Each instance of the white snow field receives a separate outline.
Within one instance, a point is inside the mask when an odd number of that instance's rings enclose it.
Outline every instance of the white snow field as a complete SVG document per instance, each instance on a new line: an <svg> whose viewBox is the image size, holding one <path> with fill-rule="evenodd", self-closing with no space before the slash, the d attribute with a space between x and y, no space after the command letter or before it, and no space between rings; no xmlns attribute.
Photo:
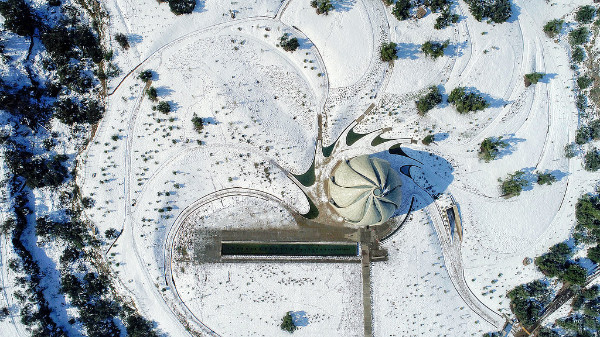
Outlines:
<svg viewBox="0 0 600 337"><path fill-rule="evenodd" d="M236 336L284 336L278 325L286 311L301 312L304 325L293 334L301 336L363 336L362 281L360 263L285 263L281 262L213 263L175 262L172 275L178 289L173 289L164 266L172 261L168 243L174 224L213 213L213 222L199 221L206 228L221 229L244 228L249 216L262 219L261 228L292 227L287 208L304 214L310 207L302 191L285 173L301 174L310 167L317 143L332 144L371 104L375 106L356 127L357 133L391 128L382 136L420 139L433 132L437 141L428 147L419 143L402 145L419 155L423 169L411 171L418 186L453 195L459 206L465 232L461 248L465 281L476 298L494 312L511 316L505 293L517 285L543 276L533 265L523 266L523 259L544 253L550 245L566 240L574 224L574 205L580 194L592 191L600 175L582 170L582 152L573 159L564 158L564 146L573 140L579 121L574 101L574 74L569 62L569 48L564 31L554 42L541 31L547 20L563 17L590 1L578 0L556 2L513 0L516 15L503 25L475 21L462 0L452 6L461 17L458 23L439 31L432 28L438 14L428 13L423 19L398 22L380 0L333 1L336 9L328 15L317 15L307 0L276 0L200 1L193 14L176 17L155 0L112 0L105 3L111 16L110 33L125 32L133 43L129 50L115 53L124 75L111 81L106 114L81 160L78 181L84 195L94 197L97 206L85 212L101 234L111 227L123 232L115 242L107 241L106 255L117 275L120 289L132 297L142 313L156 322L159 329L172 336L191 336L189 329L209 335ZM475 336L497 329L472 310L457 290L446 269L432 214L422 204L400 231L382 245L389 251L389 261L372 263L371 286L374 336ZM463 115L444 102L423 116L418 115L413 101L431 85L442 85L445 97L456 85L478 89L492 105L483 111ZM497 180L521 168L530 173L549 170L559 178L552 186L535 186L510 199L501 198ZM479 160L476 153L483 138L502 135L511 144L498 159L488 163ZM152 70L159 99L169 102L173 110L166 115L154 110L137 75L143 70ZM421 44L430 39L451 42L447 55L432 61L420 51ZM398 58L393 65L379 61L379 46L388 40L399 44ZM291 54L276 45L284 32L300 39L300 48ZM536 71L549 74L542 81L525 89L522 75ZM202 133L195 132L191 119L196 115L206 120ZM447 161L451 169L434 176L441 163L427 151ZM271 201L251 198L243 192L252 189ZM350 149L347 154L365 154L369 146ZM2 249L2 281L6 274L6 258ZM231 211L227 217L215 218L223 210Z"/></svg>

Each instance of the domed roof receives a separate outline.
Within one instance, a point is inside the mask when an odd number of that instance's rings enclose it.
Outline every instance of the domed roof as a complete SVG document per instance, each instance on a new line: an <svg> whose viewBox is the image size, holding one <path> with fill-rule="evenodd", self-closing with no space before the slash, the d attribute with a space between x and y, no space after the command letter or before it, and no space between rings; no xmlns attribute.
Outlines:
<svg viewBox="0 0 600 337"><path fill-rule="evenodd" d="M392 169L387 161L363 155L347 161L342 161L332 172L331 180L328 185L328 192L332 205L340 215L355 226L377 225L389 219L401 204L401 181L397 172Z"/></svg>

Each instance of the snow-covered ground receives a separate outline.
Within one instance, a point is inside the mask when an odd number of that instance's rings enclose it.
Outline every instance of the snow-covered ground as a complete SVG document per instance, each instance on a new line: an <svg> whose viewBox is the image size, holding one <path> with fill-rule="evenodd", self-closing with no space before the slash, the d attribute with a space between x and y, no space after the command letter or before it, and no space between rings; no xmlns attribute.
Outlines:
<svg viewBox="0 0 600 337"><path fill-rule="evenodd" d="M465 277L474 294L490 308L508 314L507 289L542 276L533 265L523 266L523 259L541 254L553 244L567 239L574 222L574 205L580 194L592 191L600 175L583 171L581 156L569 160L564 157L564 146L572 141L579 121L574 103L573 76L564 32L557 42L545 36L541 28L548 20L563 16L589 1L514 1L516 15L507 23L495 25L474 21L463 1L452 7L462 16L459 23L438 32L432 28L437 14L428 14L424 19L398 22L378 0L336 1L336 9L327 16L317 16L307 1L207 1L191 15L176 17L152 0L141 2L116 0L106 3L111 15L111 32L126 32L133 42L131 50L117 53L117 62L124 71L122 78L112 80L107 112L84 158L79 180L82 191L96 200L96 207L86 213L101 232L113 227L123 232L110 252L114 267L144 313L173 335L186 333L170 308L169 295L159 289L164 286L163 254L165 236L182 211L206 194L232 187L254 188L283 199L289 207L305 211L309 208L301 192L278 167L300 174L310 166L318 133L318 114L323 116L323 142L328 145L373 102L376 107L356 129L360 132L392 127L385 136L422 138L432 132L437 140L430 148L419 144L405 145L415 150L433 153L449 162L443 192L452 193L459 205L464 226L463 259ZM234 316L228 309L245 291L253 294L235 309L241 326L250 327L258 334L273 335L278 331L277 322L286 310L305 311L310 323L297 332L308 336L318 329L331 336L351 334L363 326L346 318L362 316L361 302L345 295L361 293L357 265L229 264L188 266L180 290L209 327L226 335L240 335L230 323ZM385 244L391 255L388 262L373 264L373 310L375 335L476 335L493 329L468 309L454 289L443 266L440 249L427 218L416 214L395 239ZM442 85L446 96L456 85L477 88L492 105L484 111L460 116L453 107L443 103L422 117L417 114L413 100L430 85ZM559 180L551 186L533 185L516 198L501 198L497 180L521 168L528 172L551 170ZM476 157L480 141L489 136L502 136L511 143L499 159L486 164ZM173 109L167 116L152 110L154 103L143 96L144 84L135 77L146 68L155 73L151 86L157 87L159 99L169 101ZM430 39L451 42L446 56L433 60L422 55L419 45ZM392 67L378 60L379 43L389 39L399 44L398 58ZM275 45L285 31L301 40L300 50L290 54ZM522 75L535 71L548 73L540 83L525 89ZM200 135L194 130L190 119L196 114L209 122ZM283 282L285 277L311 280L307 286ZM318 293L330 296L326 306L318 306ZM259 301L266 299L281 298L271 306ZM221 283L229 280L236 285L235 292ZM424 166L431 167L434 162L423 155ZM237 10L233 20L228 9Z"/></svg>

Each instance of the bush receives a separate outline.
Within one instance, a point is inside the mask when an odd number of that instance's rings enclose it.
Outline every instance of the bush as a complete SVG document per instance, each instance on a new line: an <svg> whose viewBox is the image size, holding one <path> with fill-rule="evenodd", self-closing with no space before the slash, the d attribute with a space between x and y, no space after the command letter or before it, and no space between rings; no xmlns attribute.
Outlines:
<svg viewBox="0 0 600 337"><path fill-rule="evenodd" d="M431 57L435 59L439 57L444 56L444 49L448 47L449 43L449 40L447 40L442 43L439 42L429 41L426 42L422 45L421 50L425 55Z"/></svg>
<svg viewBox="0 0 600 337"><path fill-rule="evenodd" d="M579 145L582 145L586 143L590 140L591 136L591 131L589 127L587 126L581 126L576 130L576 134L575 143Z"/></svg>
<svg viewBox="0 0 600 337"><path fill-rule="evenodd" d="M585 154L584 161L584 169L588 171L597 171L600 167L600 153L597 148L592 148Z"/></svg>
<svg viewBox="0 0 600 337"><path fill-rule="evenodd" d="M67 125L72 125L78 123L86 123L93 124L97 122L101 119L105 109L96 101L87 99L80 103L77 103L70 98L65 99L61 99L55 102L54 107L54 116Z"/></svg>
<svg viewBox="0 0 600 337"><path fill-rule="evenodd" d="M438 104L442 102L442 96L437 86L431 86L428 91L424 96L420 97L418 101L415 102L418 111L420 115L424 115L427 112L432 109Z"/></svg>
<svg viewBox="0 0 600 337"><path fill-rule="evenodd" d="M115 39L120 46L124 49L128 49L130 47L127 36L121 33L117 33L116 35L115 33Z"/></svg>
<svg viewBox="0 0 600 337"><path fill-rule="evenodd" d="M293 321L293 319L291 315L291 312L287 312L285 316L283 317L282 322L280 325L280 328L285 331L292 333L297 329L297 327Z"/></svg>
<svg viewBox="0 0 600 337"><path fill-rule="evenodd" d="M448 102L454 105L456 109L459 113L465 113L473 111L483 110L489 106L489 103L480 95L476 93L470 92L468 94L465 87L458 87L452 90L448 98Z"/></svg>
<svg viewBox="0 0 600 337"><path fill-rule="evenodd" d="M412 7L410 0L398 0L392 10L392 14L400 21L408 19L410 16L410 10Z"/></svg>
<svg viewBox="0 0 600 337"><path fill-rule="evenodd" d="M438 30L450 26L451 23L457 23L459 19L459 15L451 13L449 7L445 7L442 11L441 15L437 18L435 24L434 23L434 28Z"/></svg>
<svg viewBox="0 0 600 337"><path fill-rule="evenodd" d="M586 75L578 77L577 82L578 87L581 89L585 89L589 87L593 82L594 81L593 78L589 77Z"/></svg>
<svg viewBox="0 0 600 337"><path fill-rule="evenodd" d="M435 140L435 136L432 134L430 134L423 138L422 143L427 146L429 146Z"/></svg>
<svg viewBox="0 0 600 337"><path fill-rule="evenodd" d="M194 9L196 4L196 0L168 0L170 9L174 14L179 15L192 13Z"/></svg>
<svg viewBox="0 0 600 337"><path fill-rule="evenodd" d="M536 84L546 75L543 73L533 72L535 73L531 73L524 75L524 78L525 86L528 87L532 84Z"/></svg>
<svg viewBox="0 0 600 337"><path fill-rule="evenodd" d="M331 12L334 8L330 0L314 0L312 1L311 2L311 6L316 9L316 13L320 15L321 14L329 15L328 14L330 10Z"/></svg>
<svg viewBox="0 0 600 337"><path fill-rule="evenodd" d="M479 158L487 162L488 162L497 158L499 154L500 148L505 148L509 145L504 141L503 142L502 137L495 138L489 137L484 139L480 145L479 154Z"/></svg>
<svg viewBox="0 0 600 337"><path fill-rule="evenodd" d="M555 19L548 22L544 25L543 30L546 34L547 36L552 38L559 34L562 29L564 22L563 20L559 19Z"/></svg>
<svg viewBox="0 0 600 337"><path fill-rule="evenodd" d="M153 76L153 74L151 70L143 70L138 76L138 78L145 82L147 82L151 80Z"/></svg>
<svg viewBox="0 0 600 337"><path fill-rule="evenodd" d="M524 176L526 174L522 171L516 171L515 173L511 174L504 180L499 180L501 184L500 185L501 192L503 197L509 198L520 195L524 187L528 185L528 183Z"/></svg>
<svg viewBox="0 0 600 337"><path fill-rule="evenodd" d="M385 62L389 62L395 60L397 57L396 52L397 44L393 42L388 42L390 43L383 43L380 49L380 56L381 60Z"/></svg>
<svg viewBox="0 0 600 337"><path fill-rule="evenodd" d="M594 18L595 14L596 11L594 7L590 5L586 5L579 8L579 9L576 13L576 19L579 23L583 23L584 24L592 22Z"/></svg>
<svg viewBox="0 0 600 337"><path fill-rule="evenodd" d="M280 38L280 46L286 51L292 52L296 50L299 46L298 38L294 37L290 39L289 37L290 33L284 33Z"/></svg>
<svg viewBox="0 0 600 337"><path fill-rule="evenodd" d="M466 0L465 2L469 5L469 9L471 13L478 21L482 21L482 19L487 17L492 21L496 23L500 23L504 22L508 20L512 14L512 10L511 5L509 0Z"/></svg>
<svg viewBox="0 0 600 337"><path fill-rule="evenodd" d="M585 52L583 48L579 46L578 46L573 49L572 58L573 62L577 63L581 63L584 60L585 56Z"/></svg>
<svg viewBox="0 0 600 337"><path fill-rule="evenodd" d="M203 119L195 115L194 115L191 121L192 121L195 130L199 133L201 133L203 129L204 125Z"/></svg>
<svg viewBox="0 0 600 337"><path fill-rule="evenodd" d="M556 182L557 179L556 178L552 173L548 172L543 172L545 173L537 173L537 183L538 185L542 185L547 184L545 185L550 185L555 182Z"/></svg>
<svg viewBox="0 0 600 337"><path fill-rule="evenodd" d="M146 90L146 93L148 97L151 101L157 101L158 97L156 88L151 86L151 87Z"/></svg>
<svg viewBox="0 0 600 337"><path fill-rule="evenodd" d="M576 99L576 108L582 111L586 111L585 110L587 107L587 100L586 96L582 94L578 94L577 98Z"/></svg>
<svg viewBox="0 0 600 337"><path fill-rule="evenodd" d="M569 34L569 40L570 44L574 46L583 44L587 42L590 31L585 27L581 27L571 31Z"/></svg>
<svg viewBox="0 0 600 337"><path fill-rule="evenodd" d="M167 114L171 111L171 108L169 103L165 101L160 101L156 107L156 111L157 110L162 113Z"/></svg>

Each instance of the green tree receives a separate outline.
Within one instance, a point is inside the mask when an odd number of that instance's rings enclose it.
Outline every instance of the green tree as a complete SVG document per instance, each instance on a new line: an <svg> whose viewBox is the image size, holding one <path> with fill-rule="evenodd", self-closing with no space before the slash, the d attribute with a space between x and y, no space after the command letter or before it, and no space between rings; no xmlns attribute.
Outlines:
<svg viewBox="0 0 600 337"><path fill-rule="evenodd" d="M152 79L153 75L153 72L150 70L145 70L139 73L138 78L145 82L147 82Z"/></svg>
<svg viewBox="0 0 600 337"><path fill-rule="evenodd" d="M449 43L449 40L442 42L428 41L423 44L421 48L421 50L425 55L435 59L439 57L444 56L444 49L448 47Z"/></svg>
<svg viewBox="0 0 600 337"><path fill-rule="evenodd" d="M581 89L585 89L589 87L593 82L594 81L593 78L590 77L586 75L578 77L577 82L578 87Z"/></svg>
<svg viewBox="0 0 600 337"><path fill-rule="evenodd" d="M490 21L497 23L501 23L507 21L512 14L511 4L509 0L466 0L465 2L469 5L469 9L471 13L478 21L482 21L486 17L490 19Z"/></svg>
<svg viewBox="0 0 600 337"><path fill-rule="evenodd" d="M427 146L429 146L435 140L435 136L432 134L430 134L423 138L422 143Z"/></svg>
<svg viewBox="0 0 600 337"><path fill-rule="evenodd" d="M509 198L520 195L524 187L528 185L528 181L524 178L525 172L521 171L516 171L503 180L500 180L500 187L503 197Z"/></svg>
<svg viewBox="0 0 600 337"><path fill-rule="evenodd" d="M397 44L393 42L388 42L390 43L383 43L380 49L380 56L381 60L385 62L389 62L395 60L397 57L396 52Z"/></svg>
<svg viewBox="0 0 600 337"><path fill-rule="evenodd" d="M573 62L578 63L580 63L584 60L585 56L585 52L583 48L579 46L578 46L574 48L572 54L572 58Z"/></svg>
<svg viewBox="0 0 600 337"><path fill-rule="evenodd" d="M192 13L196 5L196 0L168 0L170 9L173 13L177 15L188 14Z"/></svg>
<svg viewBox="0 0 600 337"><path fill-rule="evenodd" d="M567 282L578 285L582 285L585 283L587 275L587 270L579 265L573 264L569 264L564 272L559 278L564 281Z"/></svg>
<svg viewBox="0 0 600 337"><path fill-rule="evenodd" d="M471 92L467 92L466 87L458 87L452 90L448 98L448 102L455 106L456 110L460 113L465 113L473 111L483 110L489 106L489 103L480 95L476 93Z"/></svg>
<svg viewBox="0 0 600 337"><path fill-rule="evenodd" d="M290 333L293 333L297 328L297 327L293 321L293 319L289 310L284 316L280 325L281 329Z"/></svg>
<svg viewBox="0 0 600 337"><path fill-rule="evenodd" d="M126 35L122 33L116 33L115 35L115 39L120 46L124 49L129 49L130 46L129 43L128 39Z"/></svg>
<svg viewBox="0 0 600 337"><path fill-rule="evenodd" d="M157 101L158 97L158 96L156 88L151 86L151 87L146 90L146 93L148 97L151 101Z"/></svg>
<svg viewBox="0 0 600 337"><path fill-rule="evenodd" d="M596 264L600 263L600 246L596 245L597 246L592 247L587 250L587 256L590 260Z"/></svg>
<svg viewBox="0 0 600 337"><path fill-rule="evenodd" d="M290 34L288 33L284 33L280 38L280 46L286 51L292 52L296 50L299 46L299 42L297 38L296 37L290 38L289 39Z"/></svg>
<svg viewBox="0 0 600 337"><path fill-rule="evenodd" d="M319 14L323 14L328 15L329 11L333 11L334 7L331 2L331 0L314 0L312 1L311 2L311 6L316 9L316 13Z"/></svg>
<svg viewBox="0 0 600 337"><path fill-rule="evenodd" d="M545 185L550 185L555 182L556 182L557 179L556 178L552 173L548 172L538 172L537 175L537 184L542 185L547 184Z"/></svg>
<svg viewBox="0 0 600 337"><path fill-rule="evenodd" d="M420 97L415 103L418 111L420 115L424 115L427 112L432 109L438 104L442 102L442 96L437 86L431 86L426 94Z"/></svg>
<svg viewBox="0 0 600 337"><path fill-rule="evenodd" d="M587 27L581 27L571 31L569 34L569 40L570 44L574 46L583 44L587 42L590 32Z"/></svg>
<svg viewBox="0 0 600 337"><path fill-rule="evenodd" d="M596 11L594 7L590 5L588 5L580 7L576 13L576 20L580 23L587 24L585 23L590 23L593 21Z"/></svg>
<svg viewBox="0 0 600 337"><path fill-rule="evenodd" d="M2 15L4 19L3 25L5 29L22 36L32 36L35 29L37 20L32 13L31 9L24 0L7 0L9 1L0 2L0 15Z"/></svg>
<svg viewBox="0 0 600 337"><path fill-rule="evenodd" d="M588 171L597 171L600 167L600 153L597 148L592 148L585 154L584 159L584 169Z"/></svg>
<svg viewBox="0 0 600 337"><path fill-rule="evenodd" d="M552 38L559 34L564 24L564 20L559 19L555 19L548 22L544 25L543 30L546 34L548 36Z"/></svg>
<svg viewBox="0 0 600 337"><path fill-rule="evenodd" d="M201 133L203 129L204 125L203 119L199 117L196 115L194 115L191 121L192 121L195 130L199 133Z"/></svg>
<svg viewBox="0 0 600 337"><path fill-rule="evenodd" d="M168 114L171 110L170 104L169 103L165 101L160 101L155 108L160 112L164 114Z"/></svg>
<svg viewBox="0 0 600 337"><path fill-rule="evenodd" d="M480 145L479 154L479 158L487 162L488 162L497 158L501 149L507 147L508 143L501 138L503 137L494 138L496 137L489 137L484 139Z"/></svg>
<svg viewBox="0 0 600 337"><path fill-rule="evenodd" d="M543 73L533 72L535 73L531 73L524 75L524 78L525 86L528 87L532 84L536 84L546 75Z"/></svg>
<svg viewBox="0 0 600 337"><path fill-rule="evenodd" d="M443 9L440 16L436 19L436 21L433 28L439 30L449 26L453 23L457 23L459 19L459 15L457 14L451 13L449 6Z"/></svg>
<svg viewBox="0 0 600 337"><path fill-rule="evenodd" d="M410 0L397 0L396 4L392 10L392 14L400 21L408 19L410 16L410 10L412 7Z"/></svg>

